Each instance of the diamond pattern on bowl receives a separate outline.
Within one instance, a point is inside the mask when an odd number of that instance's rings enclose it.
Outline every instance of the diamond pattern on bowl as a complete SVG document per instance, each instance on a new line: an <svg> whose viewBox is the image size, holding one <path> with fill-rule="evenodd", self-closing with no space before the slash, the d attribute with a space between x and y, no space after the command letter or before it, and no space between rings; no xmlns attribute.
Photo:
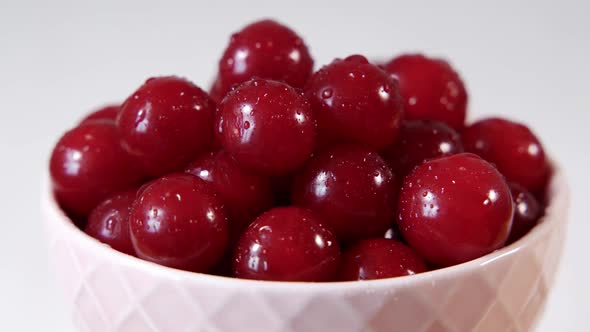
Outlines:
<svg viewBox="0 0 590 332"><path fill-rule="evenodd" d="M514 316L509 313L504 305L499 301L495 301L491 306L485 314L481 317L479 321L475 326L475 330L482 331L510 331L511 327L515 327L518 323L514 320ZM511 330L515 330L514 328Z"/></svg>
<svg viewBox="0 0 590 332"><path fill-rule="evenodd" d="M357 313L350 304L345 296L338 294L333 294L326 296L319 296L311 297L302 311L291 320L291 328L296 331L326 331L333 332L350 330L351 331L361 331L365 323L366 317Z"/></svg>
<svg viewBox="0 0 590 332"><path fill-rule="evenodd" d="M189 273L165 268L118 253L89 238L69 224L50 197L45 200L46 224L53 264L71 305L73 320L80 331L135 331L162 332L203 331L208 332L241 331L287 332L292 331L353 332L412 331L419 332L508 331L523 332L532 330L542 310L555 277L565 235L567 202L567 189L557 179L553 189L554 200L542 224L524 239L491 255L462 265L409 277L365 282L329 284L275 283L244 281Z"/></svg>
<svg viewBox="0 0 590 332"><path fill-rule="evenodd" d="M494 302L490 300L494 298L496 290L489 284L485 278L468 278L459 285L453 284L454 290L448 293L446 300L442 305L444 309L445 320L453 323L452 325L455 331L467 331L478 323L481 317L485 315ZM467 298L471 304L468 306L463 305Z"/></svg>

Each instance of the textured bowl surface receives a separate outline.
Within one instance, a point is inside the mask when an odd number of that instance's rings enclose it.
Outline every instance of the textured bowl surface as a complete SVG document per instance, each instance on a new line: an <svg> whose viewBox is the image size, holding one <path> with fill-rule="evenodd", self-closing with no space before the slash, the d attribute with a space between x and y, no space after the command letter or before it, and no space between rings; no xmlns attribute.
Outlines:
<svg viewBox="0 0 590 332"><path fill-rule="evenodd" d="M563 246L567 218L568 190L564 174L557 168L549 189L550 204L541 223L522 239L496 252L460 265L407 277L360 282L316 283L285 283L242 280L192 273L166 268L116 252L80 232L57 207L47 184L42 202L52 263L62 285L76 326L81 331L141 331L176 332L185 331L238 332L259 331L268 332L301 331L307 332L388 331L411 331L415 332L438 331L532 331L541 313L556 273Z"/></svg>

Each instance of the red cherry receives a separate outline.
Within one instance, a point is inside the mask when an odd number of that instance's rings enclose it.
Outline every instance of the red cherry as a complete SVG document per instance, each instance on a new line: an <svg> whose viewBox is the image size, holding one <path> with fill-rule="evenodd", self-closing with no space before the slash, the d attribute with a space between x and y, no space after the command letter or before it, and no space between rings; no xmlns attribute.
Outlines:
<svg viewBox="0 0 590 332"><path fill-rule="evenodd" d="M206 272L219 261L223 254L227 244L228 232L228 225L221 201L214 195L212 189L202 180L192 175L186 174L172 174L156 180L144 190L136 200L130 215L130 228L132 241L138 257L167 266L197 272Z"/></svg>
<svg viewBox="0 0 590 332"><path fill-rule="evenodd" d="M69 131L60 138L53 151L50 162L50 171L54 193L58 201L65 211L79 217L85 216L97 205L110 194L131 188L138 185L143 175L138 171L137 164L121 146L119 142L119 135L114 124L102 121L91 121L83 124Z"/></svg>
<svg viewBox="0 0 590 332"><path fill-rule="evenodd" d="M531 230L537 223L543 212L542 206L537 200L534 195L529 192L523 187L515 183L509 183L514 204L514 216L513 223L508 242L511 243L519 239Z"/></svg>
<svg viewBox="0 0 590 332"><path fill-rule="evenodd" d="M464 151L460 136L457 132L445 124L441 122L425 120L403 121L398 140L386 149L383 154L397 175L406 175L416 166L427 160L439 157L460 153Z"/></svg>
<svg viewBox="0 0 590 332"><path fill-rule="evenodd" d="M219 75L220 95L226 94L232 86L249 80L254 77L282 81L296 88L302 88L313 71L313 61L306 46L301 38L293 31L287 27L271 20L263 20L251 24L245 27L240 31L232 35L230 42L219 62Z"/></svg>
<svg viewBox="0 0 590 332"><path fill-rule="evenodd" d="M273 196L271 184L267 178L261 176L250 174L239 168L237 162L227 153L223 151L212 152L201 157L189 164L185 171L200 178L205 181L211 183L213 189L219 194L219 198L224 202L226 211L230 222L230 233L235 233L235 238L261 213L272 207L273 203Z"/></svg>
<svg viewBox="0 0 590 332"><path fill-rule="evenodd" d="M386 73L378 67L368 63L367 59L359 55L354 55L342 60L337 59L329 65L325 66L313 75L306 86L305 91L317 116L321 145L328 145L332 143L356 143L365 144L378 150L392 144L398 132L402 115L401 101L399 95L397 83Z"/></svg>
<svg viewBox="0 0 590 332"><path fill-rule="evenodd" d="M415 168L406 178L401 189L398 207L399 218L398 224L406 242L428 262L441 266L448 266L472 260L491 252L503 246L508 237L512 223L513 207L510 191L503 177L492 165L475 155L467 153L463 153L428 161Z"/></svg>
<svg viewBox="0 0 590 332"><path fill-rule="evenodd" d="M339 273L339 278L344 281L365 280L388 278L411 275L427 271L427 267L420 257L410 248L398 241L380 238L368 239L357 243L346 251L342 257L342 261Z"/></svg>
<svg viewBox="0 0 590 332"><path fill-rule="evenodd" d="M386 239L395 240L401 242L405 242L397 225L398 224L394 224L385 232L384 237Z"/></svg>
<svg viewBox="0 0 590 332"><path fill-rule="evenodd" d="M433 120L442 121L457 130L462 129L466 116L468 97L464 84L457 72L443 59L430 58L420 54L407 54L395 58L383 66L385 70L395 76L399 82L399 87L403 102L407 120Z"/></svg>
<svg viewBox="0 0 590 332"><path fill-rule="evenodd" d="M372 236L382 236L394 220L394 216L396 201L396 180L391 170L384 160L374 151L360 146L338 146L317 155L312 159L295 180L292 197L294 203L308 208L317 213L333 228L340 239L344 241L350 241Z"/></svg>
<svg viewBox="0 0 590 332"><path fill-rule="evenodd" d="M283 83L261 79L254 79L243 84L226 96L220 106L216 121L216 125L218 138L225 150L232 154L242 167L250 171L270 175L283 175L298 168L309 158L315 147L316 123L309 104L304 97L294 89Z"/></svg>
<svg viewBox="0 0 590 332"><path fill-rule="evenodd" d="M133 155L137 156L149 176L156 177L174 171L180 170L200 153L207 151L210 147L214 137L213 130L215 105L205 92L187 80L176 77L159 77L150 79L125 101L117 120L117 124L122 134L123 146Z"/></svg>
<svg viewBox="0 0 590 332"><path fill-rule="evenodd" d="M329 281L333 279L337 270L340 251L338 242L333 232L324 226L316 215L304 209L293 207L279 207L271 210L258 217L248 228L239 241L234 253L233 272L235 277L262 280L287 281Z"/></svg>
<svg viewBox="0 0 590 332"><path fill-rule="evenodd" d="M222 100L226 93L226 92L222 91L223 87L221 86L221 82L217 76L210 88L209 93L210 96L216 104L220 104Z"/></svg>
<svg viewBox="0 0 590 332"><path fill-rule="evenodd" d="M535 193L541 191L546 184L549 176L549 168L542 144L529 128L519 123L499 118L489 118L474 123L463 130L462 138L466 151L477 154L491 163L495 164L499 171L510 181L515 182L523 186L528 190Z"/></svg>
<svg viewBox="0 0 590 332"><path fill-rule="evenodd" d="M118 193L109 197L92 210L88 218L88 222L84 231L89 235L103 243L107 244L114 249L127 254L135 256L135 252L132 245L129 230L129 216L132 204L134 203L136 196L136 190L130 190L124 192Z"/></svg>
<svg viewBox="0 0 590 332"><path fill-rule="evenodd" d="M82 124L91 121L108 121L113 123L115 122L120 110L120 105L110 105L101 108L89 114L81 120L80 124Z"/></svg>
<svg viewBox="0 0 590 332"><path fill-rule="evenodd" d="M225 253L219 261L208 273L212 275L227 277L233 277L232 267L233 253L234 245L230 241Z"/></svg>

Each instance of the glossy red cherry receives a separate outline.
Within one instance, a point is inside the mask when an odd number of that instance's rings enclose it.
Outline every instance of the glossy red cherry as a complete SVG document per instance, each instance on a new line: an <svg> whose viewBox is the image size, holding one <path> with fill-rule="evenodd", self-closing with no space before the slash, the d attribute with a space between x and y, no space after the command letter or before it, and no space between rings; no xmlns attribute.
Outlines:
<svg viewBox="0 0 590 332"><path fill-rule="evenodd" d="M523 186L528 190L535 193L543 190L549 176L549 168L542 144L529 128L519 123L499 118L489 118L475 122L463 131L462 138L466 151L477 154L491 163L495 164L499 171L510 181L515 182Z"/></svg>
<svg viewBox="0 0 590 332"><path fill-rule="evenodd" d="M117 120L117 124L122 134L123 146L141 162L147 174L155 177L171 172L181 170L200 153L207 151L213 142L213 130L215 107L214 103L203 90L185 79L174 77L160 77L149 79L125 101Z"/></svg>
<svg viewBox="0 0 590 332"><path fill-rule="evenodd" d="M53 151L50 162L50 171L54 193L59 203L65 211L78 217L86 216L91 210L110 194L131 188L139 184L142 177L136 162L132 158L120 145L117 129L113 123L101 121L94 121L85 123L69 131L60 138Z"/></svg>
<svg viewBox="0 0 590 332"><path fill-rule="evenodd" d="M138 257L167 266L197 272L206 272L219 261L223 254L227 244L228 232L228 224L222 203L214 194L212 190L206 182L190 174L172 174L156 180L144 190L137 199L130 214L130 228L132 241Z"/></svg>
<svg viewBox="0 0 590 332"><path fill-rule="evenodd" d="M338 146L314 156L295 180L292 197L294 204L306 207L320 215L324 221L332 227L340 239L344 241L351 241L372 236L382 236L394 220L396 201L396 180L390 168L386 163L375 151L359 146Z"/></svg>
<svg viewBox="0 0 590 332"><path fill-rule="evenodd" d="M224 149L234 156L241 166L250 171L270 175L283 175L300 167L310 156L315 148L316 128L316 122L309 104L306 99L290 86L280 82L261 79L254 79L243 84L226 96L220 106L216 121L217 135Z"/></svg>
<svg viewBox="0 0 590 332"><path fill-rule="evenodd" d="M226 93L225 91L222 91L223 87L221 85L221 81L216 77L213 83L210 88L209 93L210 97L213 99L216 104L219 104L222 100Z"/></svg>
<svg viewBox="0 0 590 332"><path fill-rule="evenodd" d="M417 120L413 121L405 121L402 125L399 136L395 144L388 147L383 154L397 175L406 175L416 166L429 159L460 153L464 151L460 136L457 132L445 124L441 122L425 120Z"/></svg>
<svg viewBox="0 0 590 332"><path fill-rule="evenodd" d="M354 55L342 60L338 59L321 69L312 76L305 88L305 92L309 99L318 120L319 135L322 146L334 143L354 143L365 144L375 149L381 149L393 143L398 133L402 116L402 108L397 83L385 72L376 66L368 63L367 59L359 55Z"/></svg>
<svg viewBox="0 0 590 332"><path fill-rule="evenodd" d="M129 229L129 214L136 197L136 190L131 190L119 193L109 197L92 210L88 218L88 222L84 230L89 235L103 243L107 244L114 249L130 255L135 255L130 236Z"/></svg>
<svg viewBox="0 0 590 332"><path fill-rule="evenodd" d="M239 84L249 80L254 77L282 81L296 88L302 88L313 71L313 61L306 46L301 38L293 31L287 27L271 20L263 20L251 24L245 27L240 31L232 35L230 42L219 62L219 89L220 95L227 93L233 85Z"/></svg>
<svg viewBox="0 0 590 332"><path fill-rule="evenodd" d="M400 242L393 240L380 238L364 240L355 244L344 253L341 260L342 261L339 273L339 279L344 281L367 280L397 277L411 275L427 271L427 267L420 257L410 248Z"/></svg>
<svg viewBox="0 0 590 332"><path fill-rule="evenodd" d="M110 105L101 108L89 114L81 120L81 124L91 121L109 121L114 123L117 117L120 110L120 105Z"/></svg>
<svg viewBox="0 0 590 332"><path fill-rule="evenodd" d="M230 233L235 233L237 237L245 228L252 221L260 214L273 206L273 194L271 185L268 179L261 176L248 173L241 169L233 158L225 151L207 153L190 164L185 171L198 177L207 182L211 183L213 189L219 194L219 198L224 202L226 211L230 222Z"/></svg>
<svg viewBox="0 0 590 332"><path fill-rule="evenodd" d="M333 279L337 271L340 251L338 242L333 232L323 224L317 216L307 210L295 207L280 207L268 211L257 218L248 228L239 241L235 250L233 264L234 277L250 279L282 281L329 281Z"/></svg>
<svg viewBox="0 0 590 332"><path fill-rule="evenodd" d="M400 242L404 242L403 238L397 224L395 224L388 228L384 235L385 240L386 239L395 240Z"/></svg>
<svg viewBox="0 0 590 332"><path fill-rule="evenodd" d="M398 206L399 219L398 224L405 240L413 248L427 261L439 266L448 266L472 260L502 247L508 238L512 222L513 206L509 188L503 177L492 165L475 155L467 153L463 153L428 161L415 168L406 178L401 189Z"/></svg>
<svg viewBox="0 0 590 332"><path fill-rule="evenodd" d="M459 131L464 125L467 109L468 95L463 82L457 72L443 59L430 58L420 54L406 54L395 58L384 65L385 70L395 76L399 82L399 87L403 101L406 118L410 120L435 120L443 122Z"/></svg>
<svg viewBox="0 0 590 332"><path fill-rule="evenodd" d="M523 187L515 183L509 183L514 204L514 216L513 223L508 242L511 243L519 239L531 230L537 223L543 212L542 206L537 200L534 195L529 192Z"/></svg>

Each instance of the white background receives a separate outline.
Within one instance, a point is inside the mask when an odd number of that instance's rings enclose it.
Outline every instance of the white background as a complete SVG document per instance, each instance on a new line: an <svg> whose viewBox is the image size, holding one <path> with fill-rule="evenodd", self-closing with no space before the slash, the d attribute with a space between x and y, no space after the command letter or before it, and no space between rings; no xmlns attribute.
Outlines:
<svg viewBox="0 0 590 332"><path fill-rule="evenodd" d="M92 3L81 1L0 1L0 320L2 331L70 331L71 326L48 269L39 208L40 183L51 147L58 136L86 112L104 103L123 99L150 75L181 74L206 88L214 73L217 61L232 31L257 18L274 17L293 27L305 38L318 65L354 53L386 58L401 52L418 50L449 58L462 74L470 92L470 111L473 116L499 114L527 122L541 136L548 151L566 168L573 194L568 241L560 275L541 325L540 331L587 331L590 270L588 260L590 221L587 217L590 161L590 64L590 7L588 1L489 1L485 4L473 1L356 1L354 7L340 2L300 1L241 1L237 4L221 1L160 2L103 0Z"/></svg>

